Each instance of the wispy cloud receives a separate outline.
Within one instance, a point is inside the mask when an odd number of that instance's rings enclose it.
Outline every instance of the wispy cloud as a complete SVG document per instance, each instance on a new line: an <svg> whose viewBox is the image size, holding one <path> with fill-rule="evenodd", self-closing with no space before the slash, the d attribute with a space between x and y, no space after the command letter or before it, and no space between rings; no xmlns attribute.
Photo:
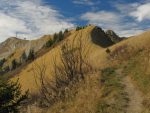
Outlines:
<svg viewBox="0 0 150 113"><path fill-rule="evenodd" d="M150 0L146 0L137 2L130 2L132 3L123 2L119 0L115 2L110 2L109 1L110 5L115 9L111 11L105 10L101 10L94 12L96 11L91 12L87 12L81 15L81 19L86 21L89 23L98 25L106 30L107 29L111 29L115 31L121 36L129 36L138 34L148 29L149 29L149 25L147 20L150 20Z"/></svg>
<svg viewBox="0 0 150 113"><path fill-rule="evenodd" d="M100 3L100 1L95 2L91 0L73 0L73 3L79 5L87 5L92 6L96 5Z"/></svg>
<svg viewBox="0 0 150 113"><path fill-rule="evenodd" d="M99 12L88 12L82 15L81 18L82 19L88 21L90 23L96 23L94 24L99 23L103 23L107 24L107 22L112 23L116 23L119 19L117 14L113 12L101 11L97 11Z"/></svg>
<svg viewBox="0 0 150 113"><path fill-rule="evenodd" d="M94 24L98 25L106 30L109 29L111 29L115 31L121 36L129 36L137 34L143 32L143 29L136 24L138 23L134 23L130 21L126 21L126 19L125 15L124 15L120 13L105 11L100 11L96 12L88 12L82 15L81 18L81 19L86 21L90 24Z"/></svg>
<svg viewBox="0 0 150 113"><path fill-rule="evenodd" d="M140 2L142 1L130 3L119 4L119 3L114 4L115 8L116 8L123 14L127 16L131 17L139 22L145 21L146 20L150 20L150 12L149 14L150 10L150 0L143 0L145 1Z"/></svg>
<svg viewBox="0 0 150 113"><path fill-rule="evenodd" d="M7 38L16 34L16 32L20 33L18 37L36 38L45 34L51 34L59 31L64 29L74 27L74 24L73 24L56 10L51 6L47 6L43 5L41 0L25 0L27 1L21 0L15 0L12 2L9 1L11 0L1 0L0 9L0 41L3 41Z"/></svg>
<svg viewBox="0 0 150 113"><path fill-rule="evenodd" d="M144 3L146 4L142 4L137 7L136 10L135 10L131 12L130 11L130 16L132 16L136 18L136 20L140 22L144 20L150 20L150 3Z"/></svg>

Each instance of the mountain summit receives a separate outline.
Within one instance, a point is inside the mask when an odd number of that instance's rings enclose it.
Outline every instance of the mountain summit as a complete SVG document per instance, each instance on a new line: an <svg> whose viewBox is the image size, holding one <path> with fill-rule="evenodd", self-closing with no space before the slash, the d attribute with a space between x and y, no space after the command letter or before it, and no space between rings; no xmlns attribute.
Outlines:
<svg viewBox="0 0 150 113"><path fill-rule="evenodd" d="M20 39L15 37L10 37L12 38L9 38L5 41L1 43L0 44L0 58L5 58L9 56L11 54L17 49L20 48L24 48L29 42L30 41Z"/></svg>
<svg viewBox="0 0 150 113"><path fill-rule="evenodd" d="M122 38L121 38L112 30L108 30L107 29L106 34L114 43L116 43L122 40Z"/></svg>

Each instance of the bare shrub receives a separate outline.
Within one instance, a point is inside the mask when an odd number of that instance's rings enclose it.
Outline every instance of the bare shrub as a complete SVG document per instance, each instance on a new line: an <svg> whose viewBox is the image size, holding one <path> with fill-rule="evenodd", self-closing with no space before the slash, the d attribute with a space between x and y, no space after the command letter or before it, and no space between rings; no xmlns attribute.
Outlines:
<svg viewBox="0 0 150 113"><path fill-rule="evenodd" d="M46 73L48 69L46 65L45 64L45 60L42 61L42 63L33 65L34 74L35 78L35 83L36 81L38 88L39 86L41 87L40 91L42 100L41 103L47 106L50 106L54 104L55 102L60 101L64 101L70 97L76 94L76 90L75 90L77 85L80 81L84 81L85 77L86 74L92 71L92 67L89 63L87 59L87 55L90 49L88 43L84 40L83 42L81 38L77 40L76 41L76 36L73 41L66 41L60 48L60 60L59 64L56 60L56 55L53 59L53 67L54 71L53 75L51 79L48 79ZM52 75L53 74L49 73L50 74ZM70 94L71 92L71 96Z"/></svg>

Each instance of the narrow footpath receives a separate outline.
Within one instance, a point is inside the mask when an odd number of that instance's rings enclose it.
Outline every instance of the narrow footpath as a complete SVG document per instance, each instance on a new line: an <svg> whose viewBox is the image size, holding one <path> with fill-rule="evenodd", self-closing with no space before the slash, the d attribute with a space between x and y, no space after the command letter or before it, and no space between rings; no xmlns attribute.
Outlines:
<svg viewBox="0 0 150 113"><path fill-rule="evenodd" d="M143 98L141 92L136 88L131 79L130 76L123 76L122 72L121 68L120 70L117 70L118 77L119 75L122 79L122 84L125 85L125 93L126 91L129 99L129 101L128 106L126 110L127 112L128 113L140 113L142 112L143 104L142 106Z"/></svg>

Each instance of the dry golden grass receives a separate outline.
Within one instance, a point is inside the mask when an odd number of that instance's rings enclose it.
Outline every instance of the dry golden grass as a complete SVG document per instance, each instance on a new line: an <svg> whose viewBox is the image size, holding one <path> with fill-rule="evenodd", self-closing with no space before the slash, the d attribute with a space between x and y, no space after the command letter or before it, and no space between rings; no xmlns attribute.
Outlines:
<svg viewBox="0 0 150 113"><path fill-rule="evenodd" d="M106 65L110 64L108 60L107 59L108 54L106 53L106 49L94 44L91 40L91 33L95 26L88 26L88 27L82 30L76 31L71 31L71 35L66 39L65 38L64 42L68 40L77 40L81 38L82 40L87 41L84 43L88 43L88 45L90 48L89 52L90 54L88 55L89 59L92 64L93 67L97 68L101 67L105 67ZM38 64L42 63L43 60L43 58L46 63L46 64L49 69L47 73L48 76L51 76L52 72L51 72L53 65L53 58L56 57L59 62L59 55L61 43L60 45L50 51L41 57L37 59L32 63L30 64L23 70L13 79L15 79L19 78L22 85L23 90L25 90L30 89L31 93L33 90L33 92L37 90L37 87L35 83L34 82L33 70L33 66L36 62ZM110 48L111 52L112 51L116 48L122 45L126 44L130 46L134 47L135 50L134 51L145 46L149 46L148 45L150 41L149 35L150 37L150 32L148 31L143 34L133 37L130 38L119 43L118 43ZM89 49L88 46L87 49Z"/></svg>
<svg viewBox="0 0 150 113"><path fill-rule="evenodd" d="M150 84L149 80L150 82L150 71L149 66L150 64L149 59L149 55L148 48L144 48L143 50L139 52L136 56L129 60L125 66L124 71L125 74L130 76L133 82L137 89L139 89L141 91L143 100L143 112L141 113L149 113L150 111ZM148 51L148 55L147 53Z"/></svg>
<svg viewBox="0 0 150 113"><path fill-rule="evenodd" d="M101 87L99 82L100 80L100 73L93 73L95 74L87 75L87 76L85 80L85 82L82 82L78 84L77 89L78 87L78 92L76 96L75 97L71 99L66 101L67 102L60 102L56 104L56 105L49 109L48 109L47 113L57 113L61 112L66 113L95 113L95 112L97 108L97 103L99 102L101 94Z"/></svg>
<svg viewBox="0 0 150 113"><path fill-rule="evenodd" d="M70 94L70 98L69 98L65 101L61 102L61 101L56 103L55 105L50 108L40 108L36 106L32 105L31 107L30 105L26 108L23 109L27 112L38 113L36 112L40 113L44 112L45 113L95 113L97 109L97 105L99 102L101 98L101 92L100 77L100 73L98 72L99 73L95 73L87 75L85 81L79 83L76 87L78 89L76 89L78 93L77 92L76 96L73 96L73 98ZM72 90L72 93L74 93L74 90Z"/></svg>
<svg viewBox="0 0 150 113"><path fill-rule="evenodd" d="M32 94L37 93L40 87L37 87L34 76L33 71L35 67L36 64L41 65L44 60L46 66L48 69L46 73L46 76L50 78L53 73L53 61L54 57L56 58L58 63L59 63L60 59L60 47L63 43L68 41L69 43L74 41L75 39L75 45L79 39L81 39L85 41L83 42L88 44L88 45L86 49L89 51L88 57L89 61L95 69L105 68L106 67L112 65L114 65L112 61L108 59L109 54L106 53L106 48L103 48L93 43L91 39L91 33L95 26L88 26L88 27L82 30L76 31L72 30L70 36L64 40L61 44L54 48L52 50L40 57L30 64L23 70L14 78L11 80L15 80L19 78L19 82L21 83L22 89L24 91L28 89L29 89ZM101 95L100 86L98 82L100 76L96 73L91 77L87 78L86 83L81 83L79 89L77 96L72 100L66 102L66 103L62 102L64 103L59 102L49 110L46 112L51 113L60 113L58 112L67 113L95 113L96 107L96 105L100 99L100 93ZM150 42L150 31L149 31L137 36L131 37L128 39L109 47L110 50L113 51L123 45L127 45L129 53L126 55L131 54L131 58L135 57L136 53L138 53L141 49L145 49L150 46L149 44ZM129 59L125 60L125 64L127 63ZM142 83L137 80L137 84ZM142 79L142 75L140 72L140 76ZM128 70L133 71L131 67L130 69ZM135 69L133 73L137 71ZM147 105L150 106L149 102ZM145 77L145 81L146 79L148 77ZM96 36L97 38L100 36ZM147 102L148 98L147 100L144 102Z"/></svg>
<svg viewBox="0 0 150 113"><path fill-rule="evenodd" d="M34 77L33 70L35 64L39 64L40 65L43 61L44 60L48 69L46 75L50 77L53 73L52 71L53 65L53 61L54 57L56 58L59 63L59 59L60 49L61 43L60 45L50 51L30 64L15 77L14 79L15 81L18 77L22 87L22 88L24 91L28 89L32 92L35 93L37 90L38 92L37 87L35 83ZM93 67L96 67L104 64L104 59L106 54L104 49L99 46L92 43L91 38L91 33L95 26L90 26L85 29L77 31L71 31L73 32L68 38L64 40L64 42L68 41L70 43L75 42L76 45L77 43L77 41L81 39L87 46L86 45L85 49L90 52L87 53L89 53L88 56ZM63 45L63 42L62 43Z"/></svg>
<svg viewBox="0 0 150 113"><path fill-rule="evenodd" d="M129 52L125 54L127 54L127 56L131 54L132 54L130 58L125 61L124 60L124 59L121 60L121 63L124 61L124 64L122 64L124 66L124 71L125 75L130 76L132 80L132 81L135 86L142 94L142 98L144 98L143 103L142 113L149 113L150 111L150 102L149 104L150 98L150 91L149 87L150 75L150 70L149 66L150 66L149 62L150 56L150 46L149 44L150 40L149 35L150 37L150 31L148 31L142 34L137 36L131 37L130 38L115 45L110 48L112 51L119 47L123 45L127 45L128 46ZM131 47L133 48L130 48Z"/></svg>
<svg viewBox="0 0 150 113"><path fill-rule="evenodd" d="M99 102L101 98L101 93L100 76L101 75L98 71L98 73L95 72L95 73L87 75L85 79L86 80L79 83L80 84L75 84L77 85L76 88L78 89L76 89L78 93L77 92L76 96L71 96L70 94L70 99L69 97L66 101L60 102L62 101L57 102L56 104L49 108L41 108L37 106L34 104L28 106L24 106L22 110L21 108L21 113L25 112L30 113L30 112L35 113L95 113L97 109L97 105ZM72 93L74 93L74 90L72 90Z"/></svg>

